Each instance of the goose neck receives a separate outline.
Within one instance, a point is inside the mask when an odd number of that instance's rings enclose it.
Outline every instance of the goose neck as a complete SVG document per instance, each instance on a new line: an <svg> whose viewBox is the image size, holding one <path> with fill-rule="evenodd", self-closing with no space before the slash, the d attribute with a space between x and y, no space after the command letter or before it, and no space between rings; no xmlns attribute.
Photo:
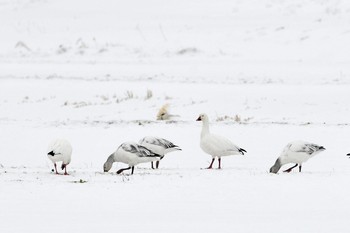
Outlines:
<svg viewBox="0 0 350 233"><path fill-rule="evenodd" d="M107 160L108 163L114 163L115 162L114 153L110 155Z"/></svg>
<svg viewBox="0 0 350 233"><path fill-rule="evenodd" d="M202 137L210 133L209 128L209 122L207 121L203 121L202 130L201 135Z"/></svg>

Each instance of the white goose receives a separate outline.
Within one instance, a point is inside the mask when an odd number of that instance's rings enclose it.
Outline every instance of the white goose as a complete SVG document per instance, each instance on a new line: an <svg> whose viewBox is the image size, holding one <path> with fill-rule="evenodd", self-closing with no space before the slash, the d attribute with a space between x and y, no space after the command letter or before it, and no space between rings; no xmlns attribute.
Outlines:
<svg viewBox="0 0 350 233"><path fill-rule="evenodd" d="M163 159L165 155L166 154L173 151L182 150L176 145L175 145L171 142L165 139L156 137L147 136L140 140L140 145L144 146L148 149L152 151L157 154L163 156L159 159ZM159 161L156 161L156 169L158 169L159 165ZM152 160L151 164L151 168L154 169L153 162Z"/></svg>
<svg viewBox="0 0 350 233"><path fill-rule="evenodd" d="M133 142L127 142L122 144L121 144L117 150L112 154L108 157L107 161L104 164L104 172L108 172L111 169L114 162L121 162L129 165L129 167L127 168L119 169L116 174L119 174L125 170L127 170L132 169L131 174L133 174L134 170L134 166L140 163L142 163L160 160L162 156L151 151L145 147Z"/></svg>
<svg viewBox="0 0 350 233"><path fill-rule="evenodd" d="M54 163L54 166L56 174L58 174L56 162L62 162L61 169L63 170L64 168L65 172L64 175L68 175L66 167L71 161L72 147L70 143L67 140L63 139L56 139L50 143L48 147L48 151L47 155L50 160Z"/></svg>
<svg viewBox="0 0 350 233"><path fill-rule="evenodd" d="M282 166L289 163L294 163L296 164L283 172L291 172L292 170L293 169L299 165L299 172L301 172L302 167L302 163L306 161L320 152L324 151L326 149L322 146L321 146L303 141L295 141L290 143L284 148L284 149L281 154L276 161L274 165L270 168L270 172L273 173L277 173Z"/></svg>
<svg viewBox="0 0 350 233"><path fill-rule="evenodd" d="M211 155L212 159L211 163L207 169L212 169L212 166L215 160L215 157L218 157L218 163L219 161L218 169L221 169L221 157L223 156L234 155L244 155L245 150L235 145L229 140L224 137L210 133L209 128L209 119L207 115L205 114L200 114L197 120L197 121L201 121L203 122L200 141L200 146L204 152Z"/></svg>

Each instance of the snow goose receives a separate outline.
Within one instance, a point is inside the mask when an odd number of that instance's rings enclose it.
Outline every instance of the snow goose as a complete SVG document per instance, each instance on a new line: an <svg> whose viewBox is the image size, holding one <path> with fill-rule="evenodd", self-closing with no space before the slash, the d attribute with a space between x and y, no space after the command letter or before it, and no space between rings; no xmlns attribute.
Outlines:
<svg viewBox="0 0 350 233"><path fill-rule="evenodd" d="M182 150L178 146L167 140L162 138L156 137L147 136L140 140L140 145L144 146L148 149L152 151L157 154L163 156L159 159L163 159L165 154L166 154L173 151ZM159 165L159 161L156 161L156 169L158 169ZM151 164L151 168L154 169L153 162L152 160Z"/></svg>
<svg viewBox="0 0 350 233"><path fill-rule="evenodd" d="M200 146L203 151L212 156L212 160L211 163L207 169L212 169L212 166L215 160L215 157L218 157L218 169L221 169L221 157L223 156L234 155L244 155L245 150L235 145L229 140L224 137L210 133L209 128L209 119L207 115L205 114L200 114L197 120L198 121L203 121L200 142Z"/></svg>
<svg viewBox="0 0 350 233"><path fill-rule="evenodd" d="M273 173L277 173L282 166L289 163L294 163L296 164L283 172L291 172L292 170L293 169L299 165L299 172L301 172L302 167L302 163L306 161L320 152L324 151L326 149L322 146L321 146L303 141L295 141L290 143L284 148L284 149L281 154L276 161L274 165L270 168L270 172Z"/></svg>
<svg viewBox="0 0 350 233"><path fill-rule="evenodd" d="M68 175L66 167L71 161L72 147L70 143L67 140L63 139L58 139L54 140L50 143L47 151L48 151L47 155L50 160L54 163L54 166L56 174L58 174L56 162L62 162L61 167L61 169L65 171L64 175Z"/></svg>
<svg viewBox="0 0 350 233"><path fill-rule="evenodd" d="M119 174L126 170L132 169L131 174L133 174L134 170L134 166L140 163L142 163L160 160L162 156L151 151L145 147L133 142L127 142L122 144L121 144L117 150L112 154L108 157L107 161L104 164L104 172L108 172L111 169L114 162L121 162L129 165L129 167L117 170L117 174Z"/></svg>

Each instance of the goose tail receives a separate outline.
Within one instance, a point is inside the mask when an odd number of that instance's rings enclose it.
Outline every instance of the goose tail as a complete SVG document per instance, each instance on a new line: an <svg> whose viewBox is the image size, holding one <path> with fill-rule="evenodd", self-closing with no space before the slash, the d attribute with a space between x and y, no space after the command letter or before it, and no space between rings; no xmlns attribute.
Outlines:
<svg viewBox="0 0 350 233"><path fill-rule="evenodd" d="M240 147L239 151L243 156L245 152L246 154L247 152L245 149L241 148Z"/></svg>

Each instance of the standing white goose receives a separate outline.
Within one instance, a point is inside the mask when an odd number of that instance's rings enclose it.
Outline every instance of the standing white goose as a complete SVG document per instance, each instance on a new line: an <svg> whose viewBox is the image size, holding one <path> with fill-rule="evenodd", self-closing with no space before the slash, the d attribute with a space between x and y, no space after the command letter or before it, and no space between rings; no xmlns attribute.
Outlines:
<svg viewBox="0 0 350 233"><path fill-rule="evenodd" d="M150 150L162 156L160 159L163 159L165 155L166 154L173 151L182 150L178 146L167 140L162 138L156 137L147 136L140 140L140 145L144 146ZM159 165L159 161L156 161L156 169L158 169ZM152 160L151 164L151 168L154 169L153 162Z"/></svg>
<svg viewBox="0 0 350 233"><path fill-rule="evenodd" d="M302 163L306 161L320 152L324 151L326 149L322 146L321 146L303 141L295 141L290 143L284 148L284 149L281 154L276 161L274 165L270 168L270 172L273 173L277 173L282 166L289 163L294 163L296 164L283 172L291 172L292 170L293 169L299 165L299 172L301 172L302 167Z"/></svg>
<svg viewBox="0 0 350 233"><path fill-rule="evenodd" d="M71 161L72 147L70 143L67 140L63 139L56 139L50 143L47 151L48 151L47 155L50 160L54 163L54 166L56 174L58 174L56 162L62 162L61 169L63 170L64 168L65 172L64 175L68 175L66 167Z"/></svg>
<svg viewBox="0 0 350 233"><path fill-rule="evenodd" d="M119 174L125 170L127 170L132 169L131 174L133 174L134 170L134 166L140 163L142 163L160 160L162 156L151 151L145 147L133 142L127 142L122 144L121 144L117 150L112 154L108 157L107 161L104 164L104 172L107 172L111 169L114 162L121 162L129 165L129 167L127 168L119 169L116 174Z"/></svg>
<svg viewBox="0 0 350 233"><path fill-rule="evenodd" d="M231 141L224 137L210 133L209 128L209 119L207 115L205 114L200 114L197 120L197 121L201 121L203 122L200 141L200 146L204 152L211 155L212 159L211 163L207 169L212 169L212 166L215 160L215 157L218 157L218 169L221 169L221 157L223 156L234 155L244 155L245 150L233 144Z"/></svg>

